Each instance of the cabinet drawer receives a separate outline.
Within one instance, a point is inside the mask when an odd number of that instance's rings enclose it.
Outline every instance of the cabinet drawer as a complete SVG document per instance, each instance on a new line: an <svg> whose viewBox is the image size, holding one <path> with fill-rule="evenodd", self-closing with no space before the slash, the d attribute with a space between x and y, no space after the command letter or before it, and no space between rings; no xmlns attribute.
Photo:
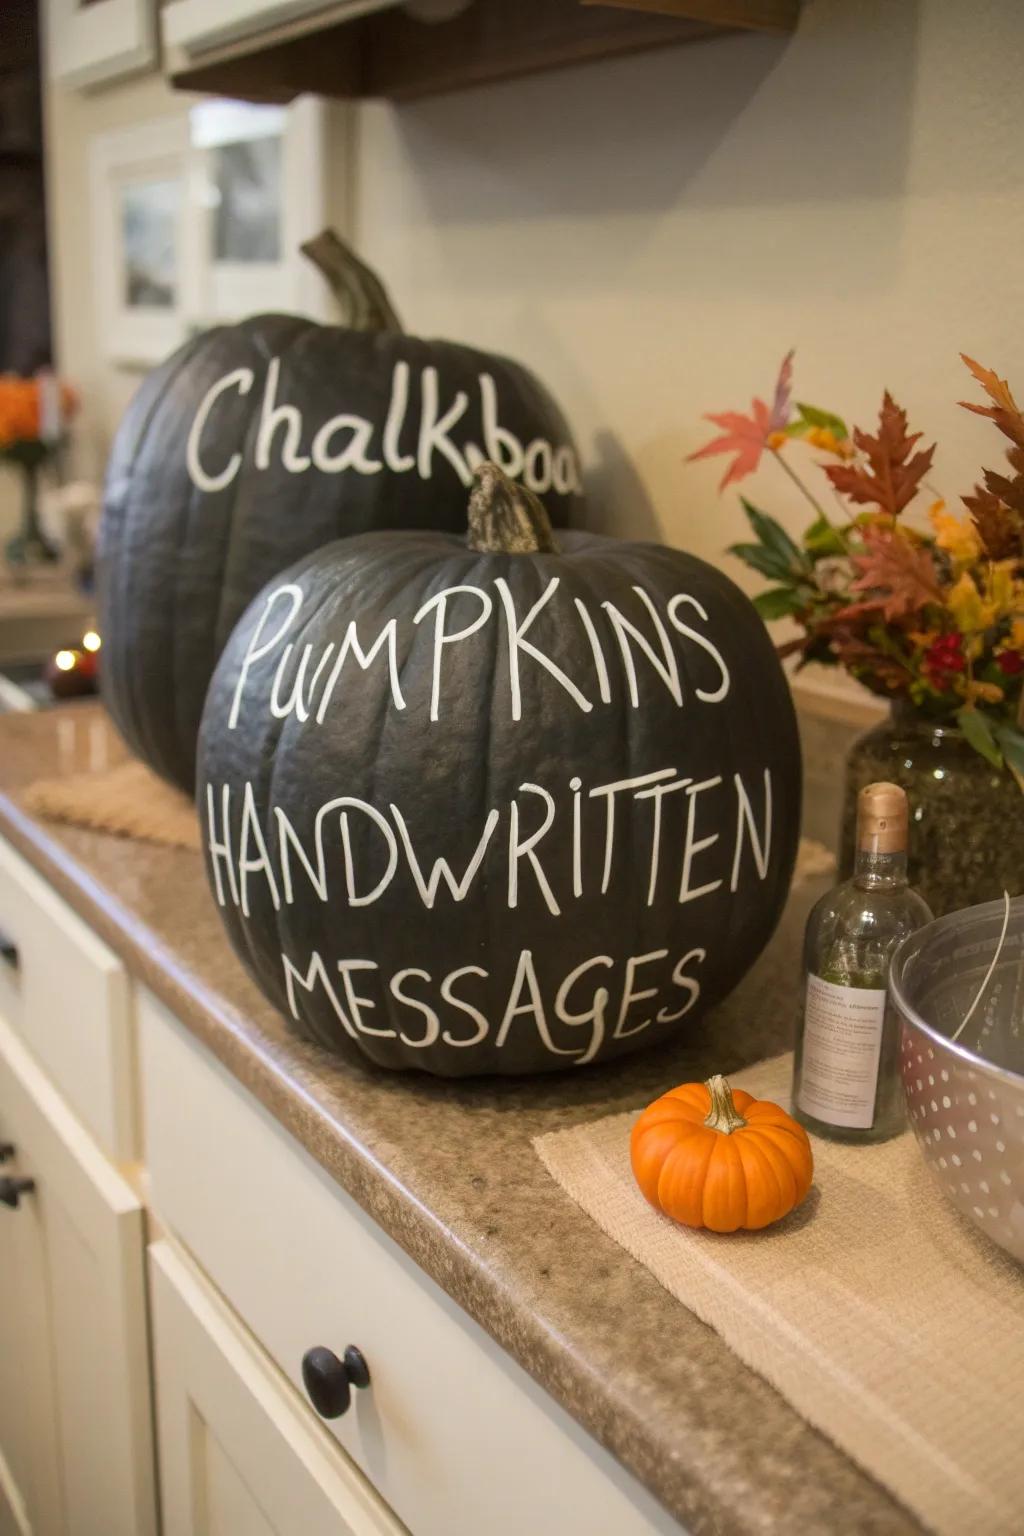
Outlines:
<svg viewBox="0 0 1024 1536"><path fill-rule="evenodd" d="M402 1530L375 1493L187 1257L166 1239L150 1248L151 1295L161 1478L162 1528L164 1536L195 1536L195 1511L204 1511L203 1536L392 1536L402 1536Z"/></svg>
<svg viewBox="0 0 1024 1536"><path fill-rule="evenodd" d="M155 1212L181 1239L277 1365L300 1391L302 1354L312 1346L326 1346L339 1356L350 1343L360 1347L370 1368L370 1387L354 1393L350 1411L327 1426L414 1536L559 1536L584 1529L591 1536L648 1536L680 1530L672 1518L437 1286L398 1247L157 1001L140 992L139 1014L147 1156Z"/></svg>
<svg viewBox="0 0 1024 1536"><path fill-rule="evenodd" d="M135 1155L131 1053L130 984L121 962L7 843L0 839L0 1015L19 1031L79 1119L109 1156L119 1162L130 1162Z"/></svg>

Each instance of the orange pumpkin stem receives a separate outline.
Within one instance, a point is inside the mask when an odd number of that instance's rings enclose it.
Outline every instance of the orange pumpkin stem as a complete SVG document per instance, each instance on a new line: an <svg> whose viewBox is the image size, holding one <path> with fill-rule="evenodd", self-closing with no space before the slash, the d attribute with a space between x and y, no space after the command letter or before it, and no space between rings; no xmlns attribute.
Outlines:
<svg viewBox="0 0 1024 1536"><path fill-rule="evenodd" d="M708 1127L727 1135L746 1126L747 1122L736 1108L729 1085L725 1077L719 1073L706 1080L705 1084L711 1099L711 1109L703 1123Z"/></svg>

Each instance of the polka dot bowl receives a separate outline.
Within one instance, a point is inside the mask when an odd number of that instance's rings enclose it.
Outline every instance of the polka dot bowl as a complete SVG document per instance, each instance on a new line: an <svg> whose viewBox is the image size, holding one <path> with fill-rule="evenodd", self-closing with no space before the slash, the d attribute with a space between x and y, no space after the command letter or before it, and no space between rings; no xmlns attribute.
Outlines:
<svg viewBox="0 0 1024 1536"><path fill-rule="evenodd" d="M991 977L984 981L997 949L1006 911L1002 900L953 913L910 935L896 950L890 970L890 997L901 1021L900 1068L909 1121L921 1149L941 1189L963 1215L1020 1262L1024 1263L1024 896L1012 901L1006 938ZM981 992L980 1000L957 1039L952 1039Z"/></svg>

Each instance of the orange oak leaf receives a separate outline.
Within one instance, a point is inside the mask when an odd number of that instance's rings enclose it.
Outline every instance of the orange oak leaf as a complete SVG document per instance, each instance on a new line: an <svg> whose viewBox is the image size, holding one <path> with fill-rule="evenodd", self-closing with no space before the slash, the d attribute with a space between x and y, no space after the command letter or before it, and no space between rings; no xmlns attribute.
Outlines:
<svg viewBox="0 0 1024 1536"><path fill-rule="evenodd" d="M987 369L965 354L960 354L963 361L993 403L989 406L963 401L959 402L963 408L992 420L1003 434L1019 447L1024 447L1024 417L1013 396L1007 381L1000 379L993 370Z"/></svg>
<svg viewBox="0 0 1024 1536"><path fill-rule="evenodd" d="M770 407L758 397L752 400L750 416L737 412L706 413L705 418L721 429L722 434L688 456L688 462L730 452L735 455L720 483L720 490L745 478L756 470L773 433L782 431L789 421L793 350L783 358Z"/></svg>
<svg viewBox="0 0 1024 1536"><path fill-rule="evenodd" d="M851 590L871 594L870 600L882 611L884 618L894 620L915 613L930 603L941 603L942 598L933 557L927 547L913 543L898 531L870 528L864 530L865 552L851 557L860 574L851 583Z"/></svg>
<svg viewBox="0 0 1024 1536"><path fill-rule="evenodd" d="M873 436L856 427L853 434L855 446L866 458L868 464L828 465L825 470L835 489L856 503L876 506L895 519L916 495L922 478L930 470L935 446L911 453L923 434L907 432L907 415L886 390L880 412L878 434Z"/></svg>

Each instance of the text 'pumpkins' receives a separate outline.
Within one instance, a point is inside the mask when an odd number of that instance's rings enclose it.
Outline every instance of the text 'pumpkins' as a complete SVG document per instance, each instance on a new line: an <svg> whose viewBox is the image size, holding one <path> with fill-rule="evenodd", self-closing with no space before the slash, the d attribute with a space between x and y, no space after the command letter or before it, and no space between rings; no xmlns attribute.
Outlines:
<svg viewBox="0 0 1024 1536"><path fill-rule="evenodd" d="M423 532L380 533L338 542L294 566L257 597L230 640L212 681L200 735L198 796L209 877L231 940L260 985L302 1033L343 1054L448 1075L552 1070L606 1060L694 1026L703 1012L739 980L770 935L788 891L798 832L800 787L798 739L789 689L764 628L748 599L720 572L677 550L571 532L555 538L538 499L485 464L470 502L470 538Z"/></svg>
<svg viewBox="0 0 1024 1536"><path fill-rule="evenodd" d="M337 537L386 527L462 529L473 469L484 459L494 459L542 495L555 523L566 522L580 490L576 454L563 417L539 381L515 363L463 346L405 336L377 279L333 236L310 243L349 310L351 327L327 327L293 316L265 315L214 329L191 340L145 380L120 424L109 463L99 550L99 610L104 642L102 688L105 703L129 745L160 774L192 792L196 743L205 692L219 653L247 604L274 574Z"/></svg>

